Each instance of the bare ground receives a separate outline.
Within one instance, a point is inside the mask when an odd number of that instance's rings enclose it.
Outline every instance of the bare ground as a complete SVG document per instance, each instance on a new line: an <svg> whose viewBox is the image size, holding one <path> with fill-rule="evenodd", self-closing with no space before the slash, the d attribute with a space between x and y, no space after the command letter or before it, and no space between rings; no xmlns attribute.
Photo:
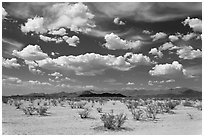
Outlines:
<svg viewBox="0 0 204 137"><path fill-rule="evenodd" d="M202 135L202 111L197 110L196 108L188 107L184 107L180 105L173 110L176 114L158 114L156 121L135 121L132 117L132 115L125 105L117 101L114 106L111 101L102 106L104 112L109 112L112 108L114 111L114 113L118 113L122 112L127 114L128 119L122 127L122 129L117 131L108 130L103 127L103 124L100 119L100 114L95 110L100 105L96 103L92 110L89 118L85 119L81 119L78 114L79 109L71 109L70 106L63 107L59 106L55 107L51 107L48 111L48 116L36 116L38 115L30 116L26 116L22 110L18 110L13 106L2 104L2 134L17 135L57 135L61 134L68 135L83 135L87 134L91 135L100 135L105 134L109 135L113 134L136 135L189 135ZM189 114L192 116L190 118Z"/></svg>

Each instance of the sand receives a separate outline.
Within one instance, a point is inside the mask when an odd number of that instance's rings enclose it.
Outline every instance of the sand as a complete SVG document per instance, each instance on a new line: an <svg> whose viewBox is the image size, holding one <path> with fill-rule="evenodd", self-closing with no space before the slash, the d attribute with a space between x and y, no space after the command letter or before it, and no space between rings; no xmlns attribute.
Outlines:
<svg viewBox="0 0 204 137"><path fill-rule="evenodd" d="M96 103L92 109L90 114L90 118L85 119L81 119L78 113L82 109L71 109L68 103L65 108L60 106L52 107L48 108L48 116L37 116L39 115L29 116L25 115L22 110L16 110L15 106L11 106L7 104L2 104L2 134L7 135L104 135L102 134L110 135L114 134L119 135L178 135L202 135L202 111L196 109L192 107L185 107L181 105L177 106L174 110L175 114L158 114L156 121L135 121L132 117L132 115L125 105L118 101L117 100L114 106L111 100L104 105L102 104L103 112L110 112L111 109L113 109L114 113L118 113L122 112L126 114L128 119L123 126L121 130L114 131L105 129L101 120L100 119L100 114L95 109L101 105ZM190 117L188 114L192 114L192 120Z"/></svg>

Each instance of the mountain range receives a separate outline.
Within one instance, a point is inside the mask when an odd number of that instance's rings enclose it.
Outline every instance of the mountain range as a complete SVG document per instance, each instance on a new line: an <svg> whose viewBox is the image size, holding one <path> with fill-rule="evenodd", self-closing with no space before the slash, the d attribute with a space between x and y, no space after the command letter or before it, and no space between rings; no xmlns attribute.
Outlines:
<svg viewBox="0 0 204 137"><path fill-rule="evenodd" d="M179 97L198 98L202 98L202 92L186 88L174 88L172 89L154 90L133 90L109 91L102 91L88 90L84 91L74 92L71 93L62 91L62 92L48 94L42 93L33 93L25 95L20 95L6 96L9 97L29 97L36 98L34 97L51 98L55 98L66 97L70 98L79 97L142 97L147 97L162 98L166 98L170 97L172 98Z"/></svg>

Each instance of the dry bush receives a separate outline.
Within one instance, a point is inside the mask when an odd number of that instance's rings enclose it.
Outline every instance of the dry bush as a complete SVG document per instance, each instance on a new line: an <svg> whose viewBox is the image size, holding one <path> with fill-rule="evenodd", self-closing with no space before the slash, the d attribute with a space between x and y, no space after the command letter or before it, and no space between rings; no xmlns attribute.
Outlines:
<svg viewBox="0 0 204 137"><path fill-rule="evenodd" d="M131 112L133 116L133 119L138 120L142 119L144 112L144 110L140 109L131 109Z"/></svg>
<svg viewBox="0 0 204 137"><path fill-rule="evenodd" d="M45 116L47 113L48 107L44 106L39 106L41 107L36 108L37 113L42 116Z"/></svg>
<svg viewBox="0 0 204 137"><path fill-rule="evenodd" d="M16 109L20 109L20 107L23 103L17 100L14 102L14 104L16 108Z"/></svg>
<svg viewBox="0 0 204 137"><path fill-rule="evenodd" d="M108 129L115 130L120 129L123 124L124 124L127 119L126 115L122 113L121 114L105 113L103 114L102 114L100 119L101 119L104 124L104 127Z"/></svg>
<svg viewBox="0 0 204 137"><path fill-rule="evenodd" d="M188 102L187 100L183 102L183 106L189 107L193 107L193 103L189 101Z"/></svg>
<svg viewBox="0 0 204 137"><path fill-rule="evenodd" d="M156 119L157 109L158 109L156 104L148 104L147 106L146 113L147 111L147 116L148 118L152 118L154 121Z"/></svg>
<svg viewBox="0 0 204 137"><path fill-rule="evenodd" d="M102 113L102 107L97 107L99 108L96 108L98 112L98 113Z"/></svg>
<svg viewBox="0 0 204 137"><path fill-rule="evenodd" d="M23 112L27 115L34 115L35 114L36 108L33 106L30 106L22 108Z"/></svg>
<svg viewBox="0 0 204 137"><path fill-rule="evenodd" d="M87 118L88 118L90 113L90 109L86 108L82 111L79 111L79 114L82 119Z"/></svg>

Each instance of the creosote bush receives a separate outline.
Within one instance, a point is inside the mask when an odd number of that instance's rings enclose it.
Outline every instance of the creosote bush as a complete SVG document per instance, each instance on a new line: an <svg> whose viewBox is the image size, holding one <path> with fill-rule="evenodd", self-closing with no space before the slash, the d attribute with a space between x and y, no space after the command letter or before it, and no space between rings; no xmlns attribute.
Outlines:
<svg viewBox="0 0 204 137"><path fill-rule="evenodd" d="M102 113L102 107L97 107L99 108L96 108L98 112L98 113Z"/></svg>
<svg viewBox="0 0 204 137"><path fill-rule="evenodd" d="M144 113L144 110L140 109L131 109L131 112L133 116L133 119L138 120L140 120L142 117Z"/></svg>
<svg viewBox="0 0 204 137"><path fill-rule="evenodd" d="M79 114L82 119L87 118L88 118L90 113L90 109L86 108L82 111L79 111Z"/></svg>
<svg viewBox="0 0 204 137"><path fill-rule="evenodd" d="M47 113L48 107L44 106L40 106L36 109L38 114L42 116L46 115Z"/></svg>
<svg viewBox="0 0 204 137"><path fill-rule="evenodd" d="M115 130L120 129L123 124L124 124L127 119L126 115L122 113L118 114L109 113L106 113L102 114L100 119L101 119L104 124L104 127L108 129Z"/></svg>

